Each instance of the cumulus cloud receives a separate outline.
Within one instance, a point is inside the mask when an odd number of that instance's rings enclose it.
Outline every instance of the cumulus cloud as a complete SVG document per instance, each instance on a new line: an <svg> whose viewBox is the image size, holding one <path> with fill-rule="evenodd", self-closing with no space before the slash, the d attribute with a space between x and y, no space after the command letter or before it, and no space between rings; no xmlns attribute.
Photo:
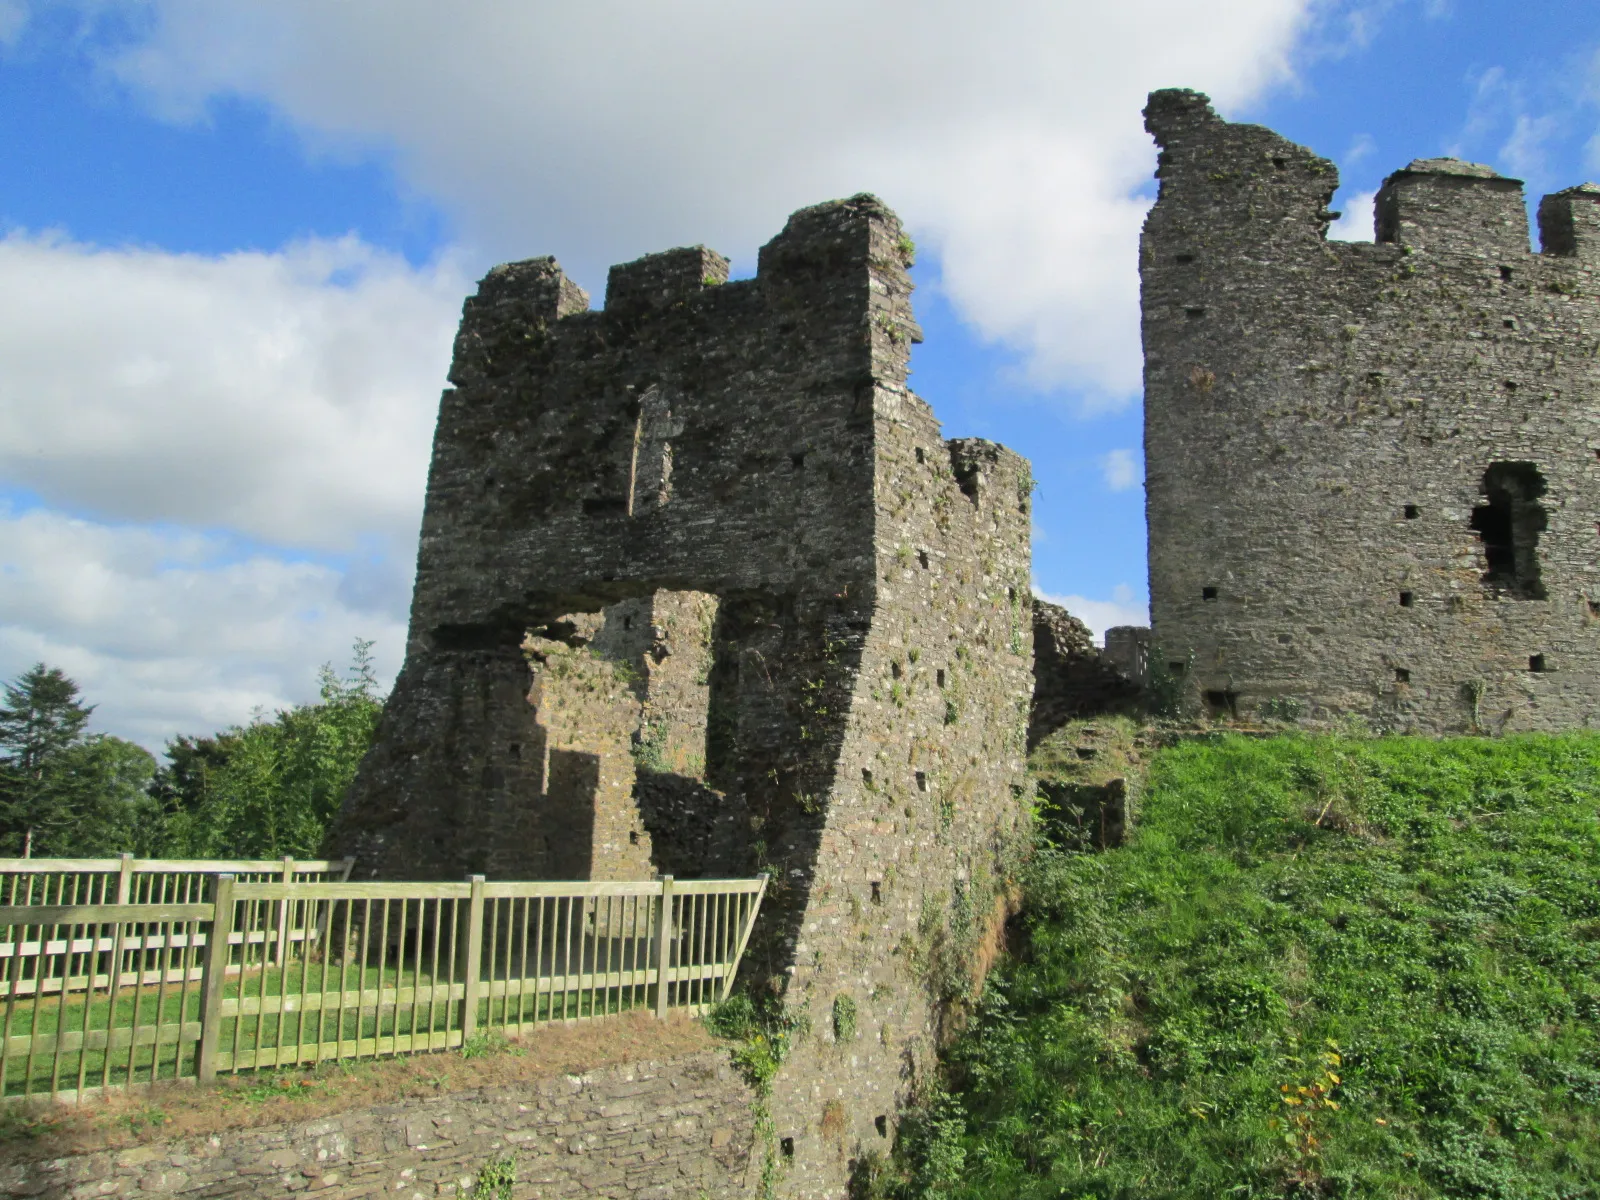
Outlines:
<svg viewBox="0 0 1600 1200"><path fill-rule="evenodd" d="M278 253L240 253L211 258L139 249L100 250L52 236L15 233L0 242L0 479L69 512L233 530L270 543L343 550L372 535L409 543L419 519L434 413L466 280L449 260L421 271L352 239L307 242Z"/></svg>
<svg viewBox="0 0 1600 1200"><path fill-rule="evenodd" d="M89 701L98 704L94 726L140 742L156 752L174 732L205 733L249 718L252 712L315 699L318 664L347 664L356 637L375 639L376 664L385 679L397 671L403 650L409 578L366 596L352 596L340 563L297 561L244 549L228 538L166 528L101 523L0 503L0 677L12 679L38 660L60 667L79 683Z"/></svg>
<svg viewBox="0 0 1600 1200"><path fill-rule="evenodd" d="M1372 242L1375 237L1374 219L1375 191L1357 192L1344 201L1340 218L1329 226L1327 236L1330 240Z"/></svg>
<svg viewBox="0 0 1600 1200"><path fill-rule="evenodd" d="M1104 633L1108 628L1126 625L1149 626L1148 605L1138 601L1132 588L1126 584L1119 584L1114 588L1110 599L1094 599L1074 594L1058 595L1034 590L1034 594L1041 600L1061 606L1088 626L1097 643L1104 645Z"/></svg>
<svg viewBox="0 0 1600 1200"><path fill-rule="evenodd" d="M1155 157L1138 115L1148 88L1178 85L1206 88L1223 107L1243 105L1289 74L1288 60L1312 0L1238 0L1219 6L1167 0L1074 4L819 0L803 5L753 5L740 0L593 0L577 4L410 0L76 0L90 13L134 13L136 34L105 52L111 69L169 115L194 115L222 94L266 101L322 146L382 146L412 185L449 206L484 256L507 257L553 252L592 289L608 263L677 244L706 241L745 262L796 206L871 189L901 211L940 255L943 289L984 336L1019 348L1038 382L1077 385L1103 406L1131 399L1139 380L1135 244Z"/></svg>
<svg viewBox="0 0 1600 1200"><path fill-rule="evenodd" d="M1125 491L1137 485L1141 479L1141 473L1133 452L1127 449L1114 449L1103 456L1100 461L1104 482L1108 489L1113 492Z"/></svg>

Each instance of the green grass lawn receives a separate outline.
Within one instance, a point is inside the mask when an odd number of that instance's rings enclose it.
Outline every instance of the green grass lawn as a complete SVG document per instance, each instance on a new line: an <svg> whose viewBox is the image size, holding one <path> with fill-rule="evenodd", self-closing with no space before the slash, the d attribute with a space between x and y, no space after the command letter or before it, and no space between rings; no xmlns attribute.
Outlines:
<svg viewBox="0 0 1600 1200"><path fill-rule="evenodd" d="M1131 843L1094 856L1041 849L1027 870L1024 944L992 974L978 1014L946 1058L954 1098L934 1105L907 1137L923 1155L912 1190L984 1198L1501 1197L1511 1200L1600 1196L1600 735L1482 739L1219 738L1160 751L1152 761Z"/></svg>

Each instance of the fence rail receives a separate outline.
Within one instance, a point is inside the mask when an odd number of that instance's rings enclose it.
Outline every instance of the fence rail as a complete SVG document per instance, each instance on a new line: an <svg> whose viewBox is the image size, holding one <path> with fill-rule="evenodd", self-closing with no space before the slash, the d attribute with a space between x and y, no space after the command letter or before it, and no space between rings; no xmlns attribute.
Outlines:
<svg viewBox="0 0 1600 1200"><path fill-rule="evenodd" d="M348 880L355 860L301 860L290 857L262 860L193 860L141 859L125 854L111 859L0 858L0 905L71 904L186 903L206 900L211 878L229 872L239 881L327 882Z"/></svg>
<svg viewBox="0 0 1600 1200"><path fill-rule="evenodd" d="M622 882L385 883L245 881L221 871L204 902L0 904L0 1097L81 1098L98 1091L179 1079L209 1081L219 1073L460 1047L491 1028L514 1036L545 1022L595 1019L632 1010L702 1009L727 996L764 894L767 879Z"/></svg>

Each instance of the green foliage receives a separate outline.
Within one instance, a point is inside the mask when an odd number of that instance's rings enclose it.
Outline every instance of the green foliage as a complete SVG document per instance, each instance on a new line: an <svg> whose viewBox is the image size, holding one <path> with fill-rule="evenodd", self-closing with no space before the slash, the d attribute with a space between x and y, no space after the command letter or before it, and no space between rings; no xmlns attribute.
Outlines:
<svg viewBox="0 0 1600 1200"><path fill-rule="evenodd" d="M835 996L832 1005L832 1022L835 1041L841 1043L854 1040L858 1031L858 1006L852 997L844 992Z"/></svg>
<svg viewBox="0 0 1600 1200"><path fill-rule="evenodd" d="M1266 719L1287 722L1297 721L1303 713L1303 705L1299 700L1289 697L1273 697L1260 702L1257 710L1260 716Z"/></svg>
<svg viewBox="0 0 1600 1200"><path fill-rule="evenodd" d="M774 998L760 1007L743 991L718 1004L704 1018L707 1029L716 1036L736 1042L730 1058L755 1095L752 1106L756 1136L763 1146L763 1160L756 1191L761 1200L773 1200L783 1170L777 1152L776 1128L770 1111L771 1084L795 1041L806 1034L809 1025L804 1015L785 1011Z"/></svg>
<svg viewBox="0 0 1600 1200"><path fill-rule="evenodd" d="M946 1062L967 1130L949 1143L954 1115L920 1150L903 1137L899 1174L943 1171L952 1143L966 1152L960 1178L945 1194L972 1197L1431 1197L1569 1198L1600 1196L1600 734L1479 739L1219 738L1170 748L1155 756L1131 842L1095 856L1038 848L1025 868L1025 944L989 978L979 1012Z"/></svg>
<svg viewBox="0 0 1600 1200"><path fill-rule="evenodd" d="M179 738L168 744L170 766L159 773L152 790L164 809L163 854L192 857L314 857L372 739L382 707L372 669L369 642L356 641L351 669L343 680L326 664L320 672L320 702L285 710L208 738Z"/></svg>
<svg viewBox="0 0 1600 1200"><path fill-rule="evenodd" d="M916 248L914 240L907 234L901 233L897 240L896 249L900 254L907 268L915 266Z"/></svg>
<svg viewBox="0 0 1600 1200"><path fill-rule="evenodd" d="M5 703L0 708L0 853L12 856L106 856L138 848L140 831L148 827L151 806L144 791L156 768L153 758L139 746L109 735L89 733L86 728L93 709L81 702L78 686L60 670L40 663L4 687Z"/></svg>
<svg viewBox="0 0 1600 1200"><path fill-rule="evenodd" d="M1152 716L1176 719L1184 715L1187 699L1186 681L1194 661L1192 651L1187 657L1184 670L1174 671L1170 666L1166 651L1161 646L1152 646L1149 653L1145 690L1146 706Z"/></svg>
<svg viewBox="0 0 1600 1200"><path fill-rule="evenodd" d="M517 1166L515 1154L504 1154L490 1159L482 1166L474 1180L471 1191L471 1200L512 1200L517 1176Z"/></svg>

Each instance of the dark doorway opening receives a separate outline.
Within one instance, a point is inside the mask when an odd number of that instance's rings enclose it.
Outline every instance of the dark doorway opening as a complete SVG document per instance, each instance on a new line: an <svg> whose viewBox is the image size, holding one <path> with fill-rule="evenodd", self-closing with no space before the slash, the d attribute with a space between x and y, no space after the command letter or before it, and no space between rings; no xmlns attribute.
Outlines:
<svg viewBox="0 0 1600 1200"><path fill-rule="evenodd" d="M1237 694L1231 690L1205 690L1204 695L1204 701L1208 714L1212 716L1226 716L1231 717L1237 715Z"/></svg>
<svg viewBox="0 0 1600 1200"><path fill-rule="evenodd" d="M1487 569L1481 578L1484 585L1509 598L1543 600L1547 595L1541 581L1537 551L1539 535L1547 526L1547 516L1539 500L1546 492L1546 481L1534 465L1527 462L1492 463L1484 475L1482 490L1487 502L1473 509L1470 525L1483 545Z"/></svg>

